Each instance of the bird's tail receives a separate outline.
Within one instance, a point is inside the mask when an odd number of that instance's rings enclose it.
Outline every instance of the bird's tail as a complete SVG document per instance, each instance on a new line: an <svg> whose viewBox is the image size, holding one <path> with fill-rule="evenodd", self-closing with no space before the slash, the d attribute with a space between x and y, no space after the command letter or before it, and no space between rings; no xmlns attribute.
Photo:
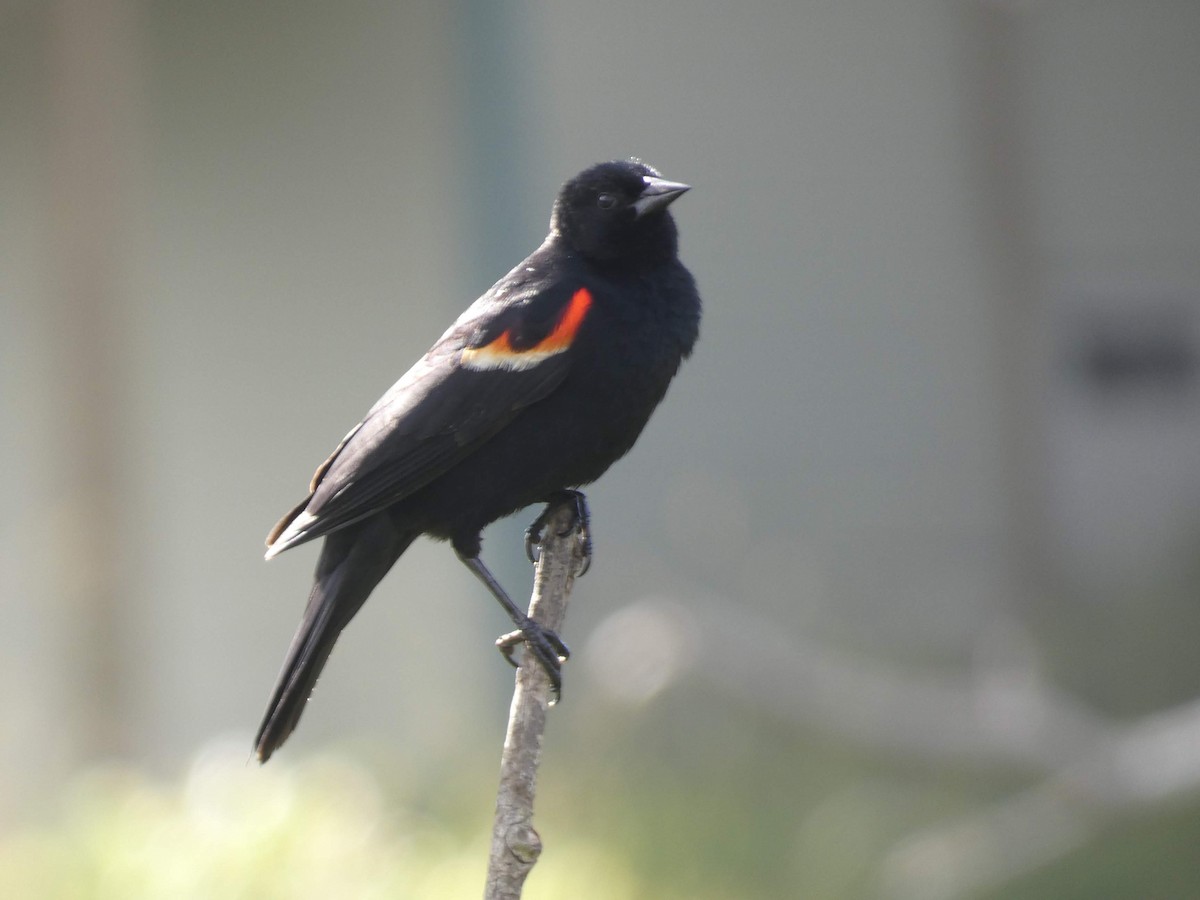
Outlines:
<svg viewBox="0 0 1200 900"><path fill-rule="evenodd" d="M385 513L380 514L326 536L317 567L315 581L301 622L293 639L255 740L255 752L260 762L265 762L294 730L320 673L339 635L394 563L415 538L417 533L398 532Z"/></svg>

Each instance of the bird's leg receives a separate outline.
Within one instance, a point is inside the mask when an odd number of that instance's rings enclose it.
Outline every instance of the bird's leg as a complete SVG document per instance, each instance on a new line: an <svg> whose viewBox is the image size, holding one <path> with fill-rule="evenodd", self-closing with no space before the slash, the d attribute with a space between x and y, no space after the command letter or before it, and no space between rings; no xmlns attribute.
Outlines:
<svg viewBox="0 0 1200 900"><path fill-rule="evenodd" d="M501 605L517 627L517 631L503 636L497 640L497 646L511 665L518 666L512 655L516 645L525 643L547 674L556 700L561 698L561 663L569 658L571 652L554 631L544 627L526 614L510 597L477 555L469 556L459 553L462 561L481 581Z"/></svg>
<svg viewBox="0 0 1200 900"><path fill-rule="evenodd" d="M581 537L581 565L576 577L582 577L590 568L592 549L590 526L590 514L585 495L578 490L563 490L556 493L550 497L544 509L525 531L525 551L530 563L536 563L540 550L542 531L552 512L564 503L573 506L575 520L571 527L579 530ZM564 532L562 536L570 532Z"/></svg>

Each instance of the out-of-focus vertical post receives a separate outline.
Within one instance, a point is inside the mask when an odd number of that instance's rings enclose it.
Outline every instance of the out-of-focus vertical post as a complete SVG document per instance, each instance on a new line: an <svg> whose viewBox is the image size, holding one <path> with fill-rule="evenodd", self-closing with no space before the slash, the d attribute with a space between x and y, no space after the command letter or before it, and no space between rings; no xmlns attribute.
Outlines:
<svg viewBox="0 0 1200 900"><path fill-rule="evenodd" d="M52 481L45 535L53 544L46 556L53 566L41 576L51 581L61 619L64 679L76 732L62 735L72 756L88 757L121 751L124 719L121 660L126 650L120 597L132 551L122 541L127 360L127 332L123 325L127 249L130 241L131 174L136 148L134 91L136 84L135 4L129 0L59 0L49 11L48 77L50 92L47 165L49 206L46 275L51 288L43 313L44 339L52 359L46 454Z"/></svg>
<svg viewBox="0 0 1200 900"><path fill-rule="evenodd" d="M995 300L993 324L997 341L995 360L1003 449L1009 567L1021 595L1035 599L1046 587L1044 480L1041 468L1042 450L1037 398L1043 373L1037 365L1037 335L1043 303L1030 195L1026 140L1028 125L1022 101L1020 55L1022 37L1036 23L1037 5L1005 0L978 0L963 5L965 45L963 86L973 172L979 186L977 220L988 255L985 271Z"/></svg>

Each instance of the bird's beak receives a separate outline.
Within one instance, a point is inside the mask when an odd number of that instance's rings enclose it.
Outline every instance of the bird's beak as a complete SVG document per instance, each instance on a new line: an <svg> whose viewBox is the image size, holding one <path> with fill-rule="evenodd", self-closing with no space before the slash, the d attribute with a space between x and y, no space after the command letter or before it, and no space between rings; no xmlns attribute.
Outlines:
<svg viewBox="0 0 1200 900"><path fill-rule="evenodd" d="M677 198L690 189L689 185L670 181L652 176L645 176L644 181L646 185L636 201L632 205L636 212L636 217L640 218L650 213L663 210Z"/></svg>

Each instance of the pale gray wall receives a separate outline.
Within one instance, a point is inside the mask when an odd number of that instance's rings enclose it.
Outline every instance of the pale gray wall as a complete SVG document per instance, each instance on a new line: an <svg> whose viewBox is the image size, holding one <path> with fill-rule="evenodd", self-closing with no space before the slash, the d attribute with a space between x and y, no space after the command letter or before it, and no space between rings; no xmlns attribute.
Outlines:
<svg viewBox="0 0 1200 900"><path fill-rule="evenodd" d="M517 3L506 17L465 4L150 3L134 7L135 82L120 274L121 407L113 410L125 456L117 524L123 564L117 701L125 751L170 763L216 732L251 734L309 586L311 547L263 565L261 539L333 444L474 295L541 238L556 185L593 160L635 153L697 188L678 205L683 251L707 301L701 344L635 452L592 491L598 559L579 590L567 636L577 646L602 618L641 596L718 596L816 638L941 659L967 656L980 629L1029 587L1012 532L1025 528L1013 478L1053 479L1070 460L1019 451L1005 404L1035 400L1010 388L1006 297L996 271L980 120L994 100L976 65L988 28L970 3ZM1194 2L1016 4L1004 31L1021 69L1006 73L1016 107L1034 258L1044 261L1029 308L1042 309L1060 276L1161 275L1195 301L1198 199ZM56 556L55 469L70 452L49 445L47 359L56 334L40 314L56 266L46 230L50 16L18 5L7 12L0 56L3 415L0 443L10 473L3 553L3 792L49 761L61 771L90 741L62 724L88 703L88 685L73 680L70 615L59 590L79 560ZM509 677L487 642L505 623L444 547L422 544L411 550L340 644L295 744L303 749L347 733L394 737L432 754L499 720ZM518 526L497 529L485 551L519 592ZM443 695L417 711L412 684L434 681ZM588 690L583 666L568 673L570 692ZM401 723L416 711L419 734Z"/></svg>

